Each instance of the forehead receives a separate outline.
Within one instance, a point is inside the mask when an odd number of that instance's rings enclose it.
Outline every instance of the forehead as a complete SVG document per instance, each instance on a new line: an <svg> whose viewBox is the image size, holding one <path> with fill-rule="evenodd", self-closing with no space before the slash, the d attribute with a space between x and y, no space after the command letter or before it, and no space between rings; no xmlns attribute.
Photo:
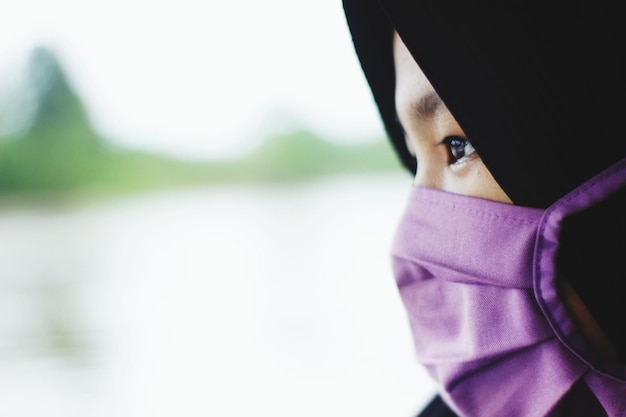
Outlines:
<svg viewBox="0 0 626 417"><path fill-rule="evenodd" d="M422 120L432 118L439 112L446 111L447 109L425 75L408 50L398 35L394 33L393 47L396 82L395 89L395 101L397 113L401 120L406 118Z"/></svg>
<svg viewBox="0 0 626 417"><path fill-rule="evenodd" d="M434 91L432 86L397 33L394 33L393 42L393 47L394 63L396 78L396 100L409 98L416 99L420 96L427 95Z"/></svg>

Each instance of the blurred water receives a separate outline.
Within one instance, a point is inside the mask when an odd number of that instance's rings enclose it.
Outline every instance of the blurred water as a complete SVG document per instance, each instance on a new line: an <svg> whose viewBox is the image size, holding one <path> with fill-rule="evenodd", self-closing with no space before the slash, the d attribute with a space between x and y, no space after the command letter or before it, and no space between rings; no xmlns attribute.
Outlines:
<svg viewBox="0 0 626 417"><path fill-rule="evenodd" d="M94 417L227 416L311 416L410 417L430 398L435 388L414 359L409 330L389 267L388 248L409 187L406 175L387 174L355 177L284 186L191 189L144 195L91 205L0 209L0 416Z"/></svg>

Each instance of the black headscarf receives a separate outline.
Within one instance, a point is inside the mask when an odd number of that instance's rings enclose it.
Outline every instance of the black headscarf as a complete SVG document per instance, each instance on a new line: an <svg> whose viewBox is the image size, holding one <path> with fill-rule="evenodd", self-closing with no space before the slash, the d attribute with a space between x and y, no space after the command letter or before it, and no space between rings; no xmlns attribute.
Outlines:
<svg viewBox="0 0 626 417"><path fill-rule="evenodd" d="M434 0L342 0L356 51L388 134L404 166L411 172L416 171L416 161L408 152L395 109L394 94L395 84L392 38L395 29L437 92L463 129L497 182L516 205L545 208L576 187L626 156L626 108L625 27L616 2L605 0L566 1ZM626 247L626 192L622 191L598 208L568 220L558 260L566 277L624 357L626 350L626 265L621 257Z"/></svg>

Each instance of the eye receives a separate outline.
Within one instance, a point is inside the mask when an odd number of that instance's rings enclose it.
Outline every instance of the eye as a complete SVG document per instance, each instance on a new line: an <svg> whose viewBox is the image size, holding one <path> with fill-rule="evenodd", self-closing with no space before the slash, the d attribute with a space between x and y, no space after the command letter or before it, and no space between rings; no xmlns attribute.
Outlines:
<svg viewBox="0 0 626 417"><path fill-rule="evenodd" d="M475 148L473 146L470 141L466 138L458 136L449 136L444 139L441 143L447 147L449 156L449 164L452 165L462 161L476 152Z"/></svg>

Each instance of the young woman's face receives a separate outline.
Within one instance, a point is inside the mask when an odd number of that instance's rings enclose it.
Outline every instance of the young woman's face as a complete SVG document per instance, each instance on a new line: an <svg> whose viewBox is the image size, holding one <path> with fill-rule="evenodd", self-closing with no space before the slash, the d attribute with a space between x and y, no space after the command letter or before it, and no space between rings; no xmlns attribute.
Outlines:
<svg viewBox="0 0 626 417"><path fill-rule="evenodd" d="M396 109L401 123L404 129L407 146L419 163L415 179L415 185L438 189L449 192L508 203L512 202L493 178L452 115L443 103L397 34L394 34L394 58L396 77ZM584 334L598 353L607 358L616 358L615 349L585 306L566 281L559 279L561 296Z"/></svg>
<svg viewBox="0 0 626 417"><path fill-rule="evenodd" d="M404 130L408 148L418 161L415 181L416 185L439 189L444 191L483 198L496 201L511 203L511 201L497 183L487 169L451 113L443 103L397 34L394 34L394 59L396 75L396 107L399 118Z"/></svg>

